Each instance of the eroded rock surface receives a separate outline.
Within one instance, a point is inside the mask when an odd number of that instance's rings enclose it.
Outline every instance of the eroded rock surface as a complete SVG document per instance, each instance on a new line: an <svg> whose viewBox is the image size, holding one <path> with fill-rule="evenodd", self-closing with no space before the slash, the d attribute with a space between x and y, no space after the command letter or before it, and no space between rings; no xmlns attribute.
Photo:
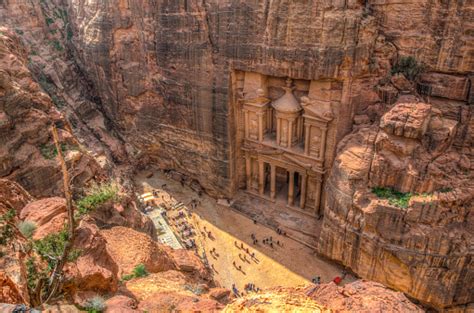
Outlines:
<svg viewBox="0 0 474 313"><path fill-rule="evenodd" d="M398 103L381 118L380 129L376 126L361 128L342 140L327 186L328 195L319 246L321 253L344 264L363 277L374 280L401 291L430 305L439 308L453 307L473 302L473 274L474 184L472 133L461 132L464 123L446 117L431 105L424 103ZM407 203L379 198L372 192L371 188L384 188L412 194Z"/></svg>
<svg viewBox="0 0 474 313"><path fill-rule="evenodd" d="M17 35L12 30L2 27L0 31L0 141L2 148L0 152L0 176L19 183L34 196L49 196L60 193L62 187L59 165L55 158L56 152L49 128L54 124L58 127L66 160L70 166L74 165L74 183L79 186L94 177L99 171L97 164L89 155L80 151L79 143L71 133L70 126L54 106L49 96L43 92L28 68L28 53Z"/></svg>

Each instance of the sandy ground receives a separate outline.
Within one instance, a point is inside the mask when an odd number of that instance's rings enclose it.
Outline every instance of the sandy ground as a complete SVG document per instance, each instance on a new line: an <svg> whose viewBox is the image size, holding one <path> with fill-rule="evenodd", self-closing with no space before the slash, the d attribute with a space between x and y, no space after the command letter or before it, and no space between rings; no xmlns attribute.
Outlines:
<svg viewBox="0 0 474 313"><path fill-rule="evenodd" d="M292 287L311 283L311 279L316 276L321 276L321 282L329 282L335 277L341 275L342 268L326 260L319 257L309 248L295 241L278 234L274 231L260 224L256 224L250 219L224 206L220 205L212 198L205 195L200 196L187 186L182 187L180 183L170 179L160 172L155 172L152 177L146 178L145 172L140 174L136 177L136 183L142 192L149 192L153 190L158 190L165 200L172 199L184 203L192 213L189 221L199 230L196 242L200 256L204 253L213 271L215 281L222 286L230 289L234 283L239 290L243 290L245 284L250 282L261 288L284 286ZM262 243L262 239L272 236L273 248L268 245ZM200 204L193 210L189 204L194 199L200 200ZM258 245L253 245L251 234L254 234L259 241ZM355 280L352 276L347 276L343 283ZM204 235L204 229L211 232L211 239ZM216 253L211 253L212 248L216 248ZM280 246L275 243L278 239ZM167 185L161 190L163 184ZM250 257L253 252L255 257ZM244 249L240 248L243 243Z"/></svg>

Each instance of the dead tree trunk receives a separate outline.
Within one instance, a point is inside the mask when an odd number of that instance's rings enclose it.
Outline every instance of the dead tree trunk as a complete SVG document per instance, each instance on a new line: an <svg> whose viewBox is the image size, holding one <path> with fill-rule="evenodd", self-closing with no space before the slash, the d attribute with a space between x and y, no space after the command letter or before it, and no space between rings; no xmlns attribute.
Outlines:
<svg viewBox="0 0 474 313"><path fill-rule="evenodd" d="M45 296L40 297L42 303L47 303L56 293L59 289L61 283L61 279L63 275L63 268L73 247L75 236L75 231L74 208L72 202L72 197L71 193L69 175L66 163L64 159L56 127L53 124L52 130L52 134L61 168L63 181L63 185L66 202L66 206L68 217L68 239L65 244L63 253L57 261L49 280Z"/></svg>

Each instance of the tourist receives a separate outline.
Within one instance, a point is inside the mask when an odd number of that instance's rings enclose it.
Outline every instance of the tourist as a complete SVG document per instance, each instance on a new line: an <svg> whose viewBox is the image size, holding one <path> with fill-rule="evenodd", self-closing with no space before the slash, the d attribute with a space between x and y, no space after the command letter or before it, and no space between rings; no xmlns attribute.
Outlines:
<svg viewBox="0 0 474 313"><path fill-rule="evenodd" d="M342 279L344 279L346 277L347 273L348 272L344 269L342 272Z"/></svg>
<svg viewBox="0 0 474 313"><path fill-rule="evenodd" d="M244 249L243 243L241 243L241 249Z"/></svg>
<svg viewBox="0 0 474 313"><path fill-rule="evenodd" d="M250 249L246 248L246 253L249 254L249 250Z"/></svg>

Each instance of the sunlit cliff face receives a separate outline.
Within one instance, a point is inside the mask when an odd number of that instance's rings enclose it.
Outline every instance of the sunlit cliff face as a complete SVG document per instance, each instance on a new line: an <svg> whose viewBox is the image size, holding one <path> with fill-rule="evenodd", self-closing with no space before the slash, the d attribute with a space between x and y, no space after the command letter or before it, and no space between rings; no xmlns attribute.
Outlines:
<svg viewBox="0 0 474 313"><path fill-rule="evenodd" d="M36 197L61 195L60 169L48 155L48 129L53 123L64 125L62 135L72 145L91 150L99 165L81 149L68 151L68 158L80 168L74 184L78 186L97 175L116 175L130 187L133 169L154 166L181 173L189 182L215 196L234 198L248 191L261 199L283 196L283 204L321 218L322 227L316 223L318 252L343 264L363 277L384 283L436 308L455 307L474 301L469 293L472 279L471 262L473 143L472 100L473 44L471 18L472 4L466 2L390 1L299 2L295 1L225 1L143 2L70 0L58 3L49 0L36 2L11 1L0 4L0 19L9 30L2 30L1 74L0 133L3 139L0 151L0 176L18 182ZM284 96L288 87L300 109L293 125L291 113L278 122L274 104ZM246 122L246 110L255 109ZM265 98L260 107L253 101Z"/></svg>

